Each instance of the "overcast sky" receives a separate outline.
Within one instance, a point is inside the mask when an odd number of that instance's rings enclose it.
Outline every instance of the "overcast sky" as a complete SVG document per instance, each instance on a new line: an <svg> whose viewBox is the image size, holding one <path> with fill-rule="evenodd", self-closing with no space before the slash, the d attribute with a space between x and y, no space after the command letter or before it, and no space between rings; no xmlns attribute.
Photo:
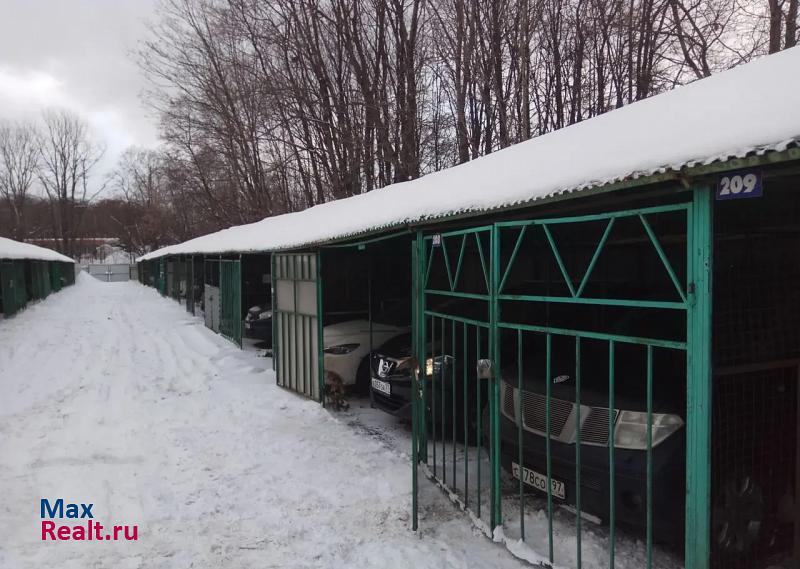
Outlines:
<svg viewBox="0 0 800 569"><path fill-rule="evenodd" d="M106 156L101 167L105 171L113 167L120 153L131 144L154 147L157 143L157 122L139 98L146 82L129 54L146 35L146 19L153 19L155 0L0 0L0 118L37 118L46 107L64 107L77 112L86 118L95 133L107 146Z"/></svg>

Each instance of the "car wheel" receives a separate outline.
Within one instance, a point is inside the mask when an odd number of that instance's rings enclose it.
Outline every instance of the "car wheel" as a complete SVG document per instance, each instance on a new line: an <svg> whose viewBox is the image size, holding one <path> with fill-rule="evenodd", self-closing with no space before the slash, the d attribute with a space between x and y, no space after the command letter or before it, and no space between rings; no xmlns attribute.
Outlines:
<svg viewBox="0 0 800 569"><path fill-rule="evenodd" d="M714 515L713 538L719 555L725 557L739 557L756 546L763 534L765 504L762 490L760 485L754 476L748 474L729 478L723 485L714 498Z"/></svg>
<svg viewBox="0 0 800 569"><path fill-rule="evenodd" d="M370 381L369 357L365 357L360 363L356 373L355 392L358 395L369 395Z"/></svg>

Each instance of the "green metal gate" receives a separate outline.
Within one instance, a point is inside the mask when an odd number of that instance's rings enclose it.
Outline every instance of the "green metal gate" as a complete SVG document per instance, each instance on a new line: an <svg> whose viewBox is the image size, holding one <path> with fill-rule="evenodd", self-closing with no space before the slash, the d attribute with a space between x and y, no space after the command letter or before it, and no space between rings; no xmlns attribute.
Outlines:
<svg viewBox="0 0 800 569"><path fill-rule="evenodd" d="M220 334L242 347L242 342L241 270L241 260L220 260Z"/></svg>
<svg viewBox="0 0 800 569"><path fill-rule="evenodd" d="M28 261L29 283L29 297L34 300L47 298L51 291L51 275L52 267L48 266L52 264L45 261Z"/></svg>
<svg viewBox="0 0 800 569"><path fill-rule="evenodd" d="M59 262L53 262L49 264L49 269L50 287L53 292L57 292L61 290L62 286L62 272L63 264Z"/></svg>
<svg viewBox="0 0 800 569"><path fill-rule="evenodd" d="M273 365L279 385L318 401L323 401L323 362L320 349L322 336L320 282L320 258L318 253L302 253L280 254L276 253L272 255Z"/></svg>
<svg viewBox="0 0 800 569"><path fill-rule="evenodd" d="M167 263L166 259L162 257L157 262L157 271L156 285L158 290L162 296L166 296L168 288L167 287Z"/></svg>
<svg viewBox="0 0 800 569"><path fill-rule="evenodd" d="M419 364L414 395L413 461L424 464L427 474L484 525L489 536L500 526L507 539L528 541L552 563L582 565L582 515L573 517L577 550L559 559L554 546L554 511L561 503L586 512L586 503L601 509L609 528L609 567L614 567L617 523L641 515L646 555L643 566L652 567L654 530L677 516L676 527L685 523L685 562L687 569L705 569L709 560L710 300L710 257L711 227L709 191L700 187L687 201L638 209L559 218L516 221L434 235L418 235L415 253L415 346ZM640 494L631 497L616 486L637 460L646 465ZM668 413L653 410L654 394L678 393L679 410ZM685 437L685 465L677 460L677 475L658 454L675 447ZM663 482L665 467L673 489L685 475L685 510L681 487L674 503L665 503L671 494L655 485L656 476ZM547 533L526 531L526 514L544 511ZM413 504L416 528L418 503L415 468Z"/></svg>
<svg viewBox="0 0 800 569"><path fill-rule="evenodd" d="M0 261L0 295L2 295L2 305L5 316L11 316L23 308L26 304L28 299L26 289L24 261L9 261Z"/></svg>

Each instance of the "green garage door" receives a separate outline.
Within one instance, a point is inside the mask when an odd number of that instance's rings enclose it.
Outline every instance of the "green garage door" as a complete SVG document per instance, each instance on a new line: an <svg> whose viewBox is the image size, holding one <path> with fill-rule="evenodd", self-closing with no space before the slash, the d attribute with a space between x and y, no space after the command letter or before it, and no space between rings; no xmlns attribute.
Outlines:
<svg viewBox="0 0 800 569"><path fill-rule="evenodd" d="M319 272L319 255L315 253L295 253L291 254L272 254L273 304L273 364L279 385L321 402L323 397L322 378L322 360L320 354L320 339L322 334L320 321Z"/></svg>
<svg viewBox="0 0 800 569"><path fill-rule="evenodd" d="M241 295L241 260L219 260L220 274L220 333L241 347L242 343L242 318Z"/></svg>
<svg viewBox="0 0 800 569"><path fill-rule="evenodd" d="M2 295L2 305L5 316L11 316L23 308L27 302L24 261L0 261L0 295Z"/></svg>

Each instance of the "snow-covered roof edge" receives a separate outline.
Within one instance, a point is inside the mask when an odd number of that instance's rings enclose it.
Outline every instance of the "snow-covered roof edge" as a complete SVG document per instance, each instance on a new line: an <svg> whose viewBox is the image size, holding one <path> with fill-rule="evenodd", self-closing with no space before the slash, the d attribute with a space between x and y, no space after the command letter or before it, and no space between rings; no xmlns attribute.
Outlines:
<svg viewBox="0 0 800 569"><path fill-rule="evenodd" d="M11 259L20 260L18 259L31 260L52 261L74 263L74 260L62 254L50 249L1 237L0 238L0 260Z"/></svg>
<svg viewBox="0 0 800 569"><path fill-rule="evenodd" d="M407 182L394 184L368 193L323 204L298 212L268 218L252 224L236 226L149 253L138 260L147 260L167 255L241 253L289 249L344 239L414 223L462 214L476 214L527 204L555 196L578 193L608 185L759 154L784 151L800 142L800 113L796 111L800 89L800 46L759 60L498 151L472 161Z"/></svg>

